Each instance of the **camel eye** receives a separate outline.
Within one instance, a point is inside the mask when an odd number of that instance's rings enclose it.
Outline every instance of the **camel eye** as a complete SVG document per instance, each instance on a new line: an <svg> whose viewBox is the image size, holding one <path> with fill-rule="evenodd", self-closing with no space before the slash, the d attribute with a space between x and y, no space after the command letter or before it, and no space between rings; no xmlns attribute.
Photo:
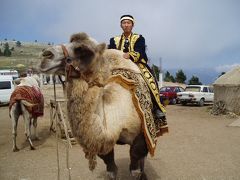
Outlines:
<svg viewBox="0 0 240 180"><path fill-rule="evenodd" d="M69 57L68 58L67 56L66 61L69 65L72 61L73 60Z"/></svg>
<svg viewBox="0 0 240 180"><path fill-rule="evenodd" d="M46 50L44 51L43 51L42 55L45 59L46 58L50 59L54 57L54 54L50 51Z"/></svg>

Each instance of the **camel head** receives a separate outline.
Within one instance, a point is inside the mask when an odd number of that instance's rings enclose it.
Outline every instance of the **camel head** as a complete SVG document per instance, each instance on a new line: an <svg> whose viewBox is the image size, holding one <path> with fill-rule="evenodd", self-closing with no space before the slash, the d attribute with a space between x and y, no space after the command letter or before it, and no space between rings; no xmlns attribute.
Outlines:
<svg viewBox="0 0 240 180"><path fill-rule="evenodd" d="M78 34L73 34L70 39L70 42L62 45L56 45L48 48L44 50L43 51L41 55L42 59L39 66L40 71L45 73L52 74L64 75L67 66L70 65L76 70L75 73L77 72L82 73L98 68L97 65L98 64L97 60L103 53L106 48L106 44L105 43L99 44L85 33L76 33Z"/></svg>

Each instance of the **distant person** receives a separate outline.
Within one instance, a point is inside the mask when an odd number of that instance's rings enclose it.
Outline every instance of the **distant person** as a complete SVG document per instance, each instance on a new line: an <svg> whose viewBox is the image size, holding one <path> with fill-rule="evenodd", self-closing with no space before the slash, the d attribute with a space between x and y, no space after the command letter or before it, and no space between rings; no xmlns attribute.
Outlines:
<svg viewBox="0 0 240 180"><path fill-rule="evenodd" d="M165 116L165 110L163 106L160 101L160 95L158 86L156 81L153 75L152 75L150 67L147 64L148 59L146 53L146 49L145 40L143 36L132 32L132 30L134 26L135 21L132 15L123 15L120 19L120 25L123 31L123 33L110 39L109 49L116 49L120 50L124 52L123 56L125 59L129 59L136 63L144 76L145 81L147 82L148 86L151 91L153 106L154 106L152 111L155 119L156 119L162 122L162 126L166 126L166 132L167 130L167 124Z"/></svg>
<svg viewBox="0 0 240 180"><path fill-rule="evenodd" d="M26 72L22 72L21 74L20 72L20 78L23 77L27 77L27 73Z"/></svg>
<svg viewBox="0 0 240 180"><path fill-rule="evenodd" d="M21 83L21 78L23 78L27 77L27 73L25 72L23 72L19 74L19 78L14 79L13 81L14 85L17 85Z"/></svg>

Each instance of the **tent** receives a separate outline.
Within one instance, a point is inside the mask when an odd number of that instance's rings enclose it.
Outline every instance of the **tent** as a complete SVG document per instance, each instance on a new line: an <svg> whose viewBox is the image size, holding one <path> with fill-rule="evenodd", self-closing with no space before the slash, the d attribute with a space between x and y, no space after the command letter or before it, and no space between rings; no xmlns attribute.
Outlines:
<svg viewBox="0 0 240 180"><path fill-rule="evenodd" d="M217 102L222 102L225 104L226 110L234 113L240 115L240 66L238 66L221 76L215 81L213 85L214 87L214 104L219 103Z"/></svg>

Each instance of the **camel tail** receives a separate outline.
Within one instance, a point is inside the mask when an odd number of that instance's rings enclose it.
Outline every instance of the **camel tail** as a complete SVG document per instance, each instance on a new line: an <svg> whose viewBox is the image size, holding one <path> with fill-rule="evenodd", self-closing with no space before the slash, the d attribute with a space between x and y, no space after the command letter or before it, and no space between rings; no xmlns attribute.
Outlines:
<svg viewBox="0 0 240 180"><path fill-rule="evenodd" d="M10 108L9 111L9 116L11 119L11 113L12 109L13 111L19 112L17 113L22 114L22 109L20 104L20 100L16 101L15 105L16 103L16 107L13 107L16 108L14 110L13 109L12 105Z"/></svg>

